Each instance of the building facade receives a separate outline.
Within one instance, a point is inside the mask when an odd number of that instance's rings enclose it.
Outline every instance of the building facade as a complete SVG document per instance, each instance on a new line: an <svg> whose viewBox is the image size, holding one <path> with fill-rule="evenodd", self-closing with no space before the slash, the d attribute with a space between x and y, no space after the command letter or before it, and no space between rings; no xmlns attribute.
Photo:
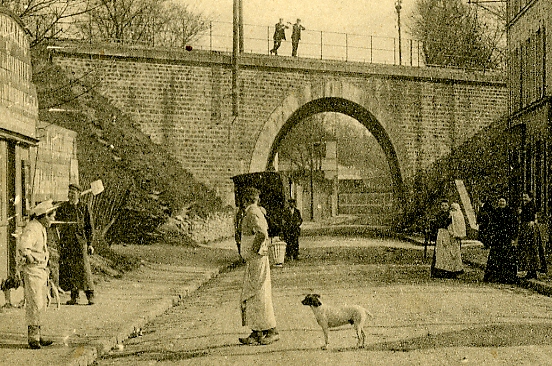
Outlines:
<svg viewBox="0 0 552 366"><path fill-rule="evenodd" d="M48 199L67 200L67 189L69 182L78 182L78 167L76 155L76 133L52 124L38 122L38 103L36 89L32 82L32 70L30 45L24 26L19 19L7 9L0 7L0 281L15 274L15 250L18 236L26 222L29 207L40 201Z"/></svg>
<svg viewBox="0 0 552 366"><path fill-rule="evenodd" d="M16 233L23 224L23 216L30 201L31 173L31 147L37 145L36 127L38 116L38 103L35 88L31 81L32 70L29 40L21 21L9 11L0 7L0 278L4 278L9 275L13 275L15 271L15 257Z"/></svg>
<svg viewBox="0 0 552 366"><path fill-rule="evenodd" d="M507 25L509 60L508 70L509 78L509 95L510 163L510 197L512 204L517 205L523 192L532 192L543 224L550 215L552 208L552 191L550 171L552 162L552 145L550 141L550 121L552 117L551 103L552 87L552 48L551 32L552 28L552 0L507 0Z"/></svg>

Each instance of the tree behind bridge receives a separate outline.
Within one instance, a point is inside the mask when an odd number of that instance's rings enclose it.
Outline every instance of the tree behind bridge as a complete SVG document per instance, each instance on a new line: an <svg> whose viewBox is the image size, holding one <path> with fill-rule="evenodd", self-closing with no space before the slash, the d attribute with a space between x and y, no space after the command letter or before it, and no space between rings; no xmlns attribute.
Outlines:
<svg viewBox="0 0 552 366"><path fill-rule="evenodd" d="M469 69L491 69L503 66L503 53L500 45L504 38L503 9L497 6L494 19L483 17L477 13L477 8L469 6L461 0L417 0L416 4L410 19L410 33L423 42L423 54L426 65L430 65L454 67Z"/></svg>
<svg viewBox="0 0 552 366"><path fill-rule="evenodd" d="M193 10L186 4L169 0L2 0L1 5L9 9L22 20L31 38L31 47L35 47L49 40L58 38L83 39L94 42L99 41L142 43L148 46L184 47L195 40L209 28L209 16Z"/></svg>
<svg viewBox="0 0 552 366"><path fill-rule="evenodd" d="M95 41L136 42L143 43L149 46L184 47L209 28L209 21L207 16L202 13L192 11L188 5L172 1L162 0L94 0L89 11L85 16L81 17L80 28L83 38Z"/></svg>

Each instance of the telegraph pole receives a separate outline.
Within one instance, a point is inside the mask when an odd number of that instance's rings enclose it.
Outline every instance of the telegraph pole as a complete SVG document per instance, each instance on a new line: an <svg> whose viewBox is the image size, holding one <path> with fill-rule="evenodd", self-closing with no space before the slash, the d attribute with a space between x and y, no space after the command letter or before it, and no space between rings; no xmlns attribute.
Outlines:
<svg viewBox="0 0 552 366"><path fill-rule="evenodd" d="M240 14L241 0L233 0L233 42L232 65L232 114L234 118L237 118L239 113L239 87L238 83L239 69L240 33L240 22L241 24Z"/></svg>
<svg viewBox="0 0 552 366"><path fill-rule="evenodd" d="M243 13L243 0L238 0L239 2L238 8L239 8L238 22L239 24L239 52L240 54L244 52L244 34Z"/></svg>

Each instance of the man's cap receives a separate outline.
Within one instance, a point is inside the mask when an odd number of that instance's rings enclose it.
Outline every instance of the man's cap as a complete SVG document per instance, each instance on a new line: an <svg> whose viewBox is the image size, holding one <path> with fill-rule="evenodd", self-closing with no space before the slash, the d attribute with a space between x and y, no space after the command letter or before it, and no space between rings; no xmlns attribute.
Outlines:
<svg viewBox="0 0 552 366"><path fill-rule="evenodd" d="M31 209L31 213L35 215L36 216L40 216L51 212L57 209L57 206L53 205L53 201L51 199L38 203L35 207Z"/></svg>
<svg viewBox="0 0 552 366"><path fill-rule="evenodd" d="M75 183L71 183L70 185L69 183L69 190L74 189L72 190L76 190L80 192L82 191L82 189L79 185Z"/></svg>

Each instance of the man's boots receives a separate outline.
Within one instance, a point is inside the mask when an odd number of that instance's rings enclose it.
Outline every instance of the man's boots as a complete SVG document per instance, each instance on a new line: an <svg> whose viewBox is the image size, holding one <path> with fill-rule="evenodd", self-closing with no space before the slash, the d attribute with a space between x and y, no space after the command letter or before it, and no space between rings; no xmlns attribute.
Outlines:
<svg viewBox="0 0 552 366"><path fill-rule="evenodd" d="M78 304L79 292L78 290L71 290L71 299L65 303L68 305L76 305Z"/></svg>
<svg viewBox="0 0 552 366"><path fill-rule="evenodd" d="M33 349L39 349L41 348L40 341L40 330L39 326L32 325L28 325L28 343L30 348Z"/></svg>
<svg viewBox="0 0 552 366"><path fill-rule="evenodd" d="M246 338L239 338L239 342L243 344L248 345L258 344L263 335L263 332L261 331L255 331L253 330L250 335Z"/></svg>
<svg viewBox="0 0 552 366"><path fill-rule="evenodd" d="M259 343L263 345L268 345L277 341L280 339L279 333L277 332L276 328L273 328L263 331L263 336L260 340Z"/></svg>
<svg viewBox="0 0 552 366"><path fill-rule="evenodd" d="M41 329L40 326L38 326L39 330L39 342L41 346L46 347L44 346L49 346L53 344L53 340L46 338L42 337L41 333Z"/></svg>
<svg viewBox="0 0 552 366"><path fill-rule="evenodd" d="M93 305L95 302L94 294L94 290L86 290L85 293L88 301L88 305Z"/></svg>
<svg viewBox="0 0 552 366"><path fill-rule="evenodd" d="M28 343L30 348L33 349L40 349L42 345L43 346L49 346L53 344L53 340L47 339L40 336L40 326L33 325L29 325L28 328Z"/></svg>

